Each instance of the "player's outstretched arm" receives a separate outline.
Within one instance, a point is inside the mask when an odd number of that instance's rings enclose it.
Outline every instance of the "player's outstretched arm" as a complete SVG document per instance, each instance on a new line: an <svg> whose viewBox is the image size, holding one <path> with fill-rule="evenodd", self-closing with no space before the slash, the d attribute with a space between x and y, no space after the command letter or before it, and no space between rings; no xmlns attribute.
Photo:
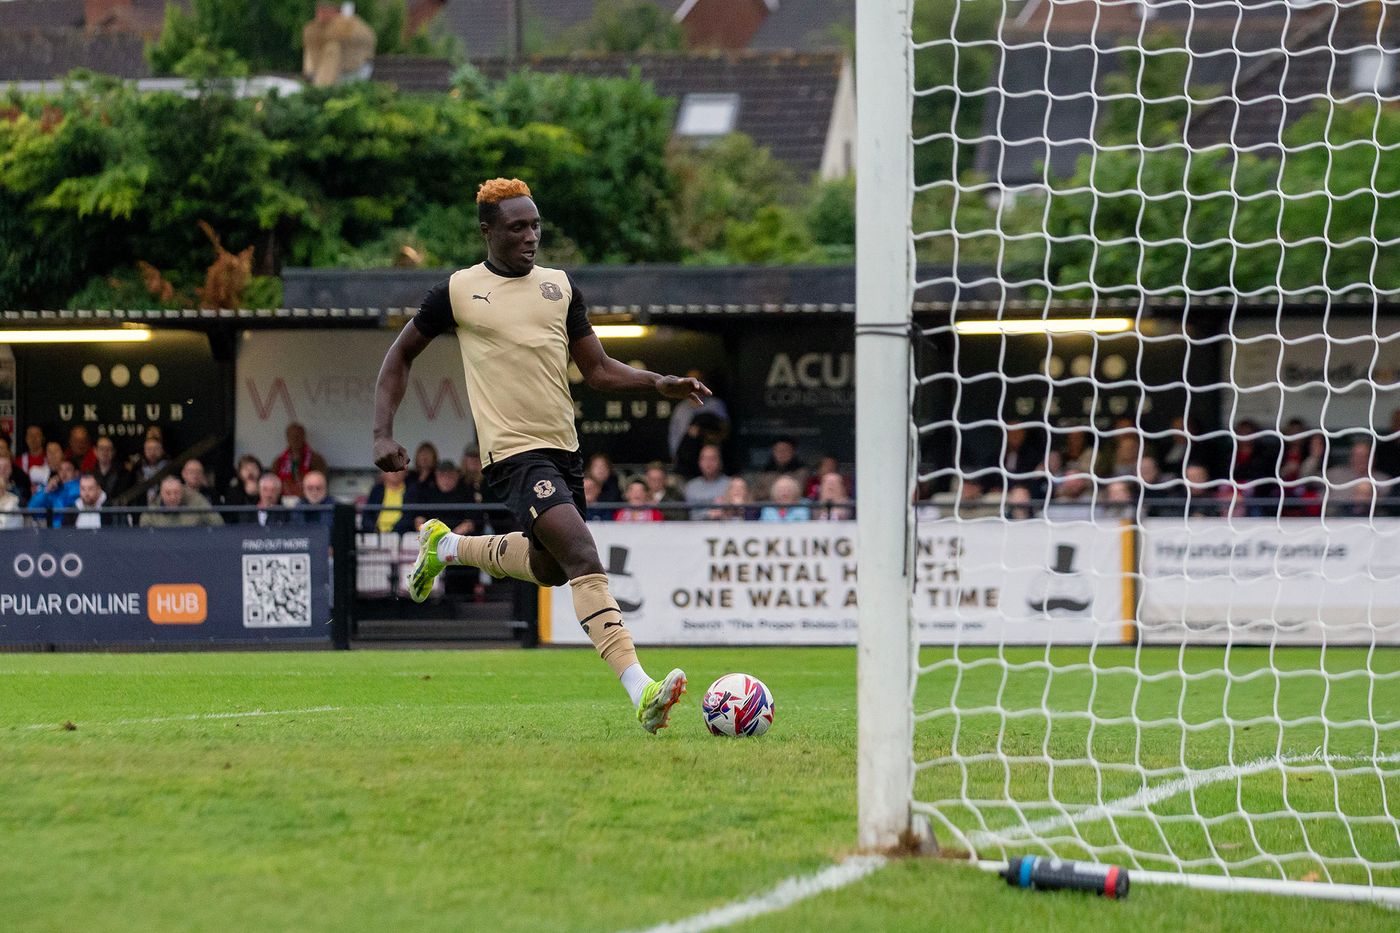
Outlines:
<svg viewBox="0 0 1400 933"><path fill-rule="evenodd" d="M601 391L637 391L654 390L664 397L677 400L689 398L702 405L703 398L714 394L703 383L692 377L663 376L653 372L638 369L609 357L595 333L588 333L570 343L570 353L589 387Z"/></svg>
<svg viewBox="0 0 1400 933"><path fill-rule="evenodd" d="M432 338L425 335L411 320L403 329L387 353L379 372L376 385L373 436L373 460L378 469L390 472L406 469L408 465L408 452L393 439L393 420L406 392L407 381L412 362L428 345Z"/></svg>

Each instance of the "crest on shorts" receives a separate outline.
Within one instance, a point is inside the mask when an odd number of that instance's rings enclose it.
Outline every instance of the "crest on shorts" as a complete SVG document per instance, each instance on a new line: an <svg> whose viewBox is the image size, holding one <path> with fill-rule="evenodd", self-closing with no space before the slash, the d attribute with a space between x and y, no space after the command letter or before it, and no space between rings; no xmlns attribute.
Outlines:
<svg viewBox="0 0 1400 933"><path fill-rule="evenodd" d="M541 480L534 484L533 489L538 499L545 499L555 494L555 487L550 480Z"/></svg>
<svg viewBox="0 0 1400 933"><path fill-rule="evenodd" d="M556 283L547 281L539 284L540 290L544 298L553 301L561 300L563 297L562 291Z"/></svg>

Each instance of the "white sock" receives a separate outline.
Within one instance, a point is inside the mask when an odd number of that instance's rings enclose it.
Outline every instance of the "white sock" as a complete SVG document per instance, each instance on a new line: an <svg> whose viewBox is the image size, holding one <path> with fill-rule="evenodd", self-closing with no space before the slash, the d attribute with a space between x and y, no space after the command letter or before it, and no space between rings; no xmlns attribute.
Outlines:
<svg viewBox="0 0 1400 933"><path fill-rule="evenodd" d="M448 531L439 541L437 548L438 558L445 563L457 563L459 543L463 536Z"/></svg>
<svg viewBox="0 0 1400 933"><path fill-rule="evenodd" d="M629 695L635 707L640 707L644 690L652 681L638 662L631 665L621 673L620 678L622 685Z"/></svg>

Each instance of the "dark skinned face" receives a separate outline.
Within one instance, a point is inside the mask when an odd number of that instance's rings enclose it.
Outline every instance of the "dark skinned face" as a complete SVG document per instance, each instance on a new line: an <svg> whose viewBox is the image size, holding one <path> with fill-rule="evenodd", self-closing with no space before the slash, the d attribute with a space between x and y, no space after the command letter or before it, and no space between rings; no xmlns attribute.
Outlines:
<svg viewBox="0 0 1400 933"><path fill-rule="evenodd" d="M541 235L540 216L532 198L518 197L505 200L499 203L500 213L493 223L481 223L480 227L488 245L488 258L493 265L507 272L518 275L528 273L533 267Z"/></svg>

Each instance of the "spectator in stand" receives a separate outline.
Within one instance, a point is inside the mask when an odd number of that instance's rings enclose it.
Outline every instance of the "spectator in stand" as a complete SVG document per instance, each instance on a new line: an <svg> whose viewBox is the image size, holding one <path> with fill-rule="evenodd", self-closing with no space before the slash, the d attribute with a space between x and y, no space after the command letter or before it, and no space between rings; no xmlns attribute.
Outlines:
<svg viewBox="0 0 1400 933"><path fill-rule="evenodd" d="M1066 435L1064 448L1061 458L1061 476L1078 473L1087 474L1092 473L1094 454L1090 431L1086 428L1081 428Z"/></svg>
<svg viewBox="0 0 1400 933"><path fill-rule="evenodd" d="M276 459L272 466L272 471L277 474L283 483L283 495L300 497L302 493L302 483L306 474L314 470L325 473L329 470L324 458L308 446L305 428L301 424L294 422L288 425L285 432L287 447Z"/></svg>
<svg viewBox="0 0 1400 933"><path fill-rule="evenodd" d="M149 483L154 477L168 466L169 462L163 442L158 432L148 431L143 444L142 456L133 474L135 484L139 485ZM146 495L148 504L154 505L159 496L159 486L152 484L147 488Z"/></svg>
<svg viewBox="0 0 1400 933"><path fill-rule="evenodd" d="M1005 517L1010 520L1017 521L1027 520L1033 517L1033 501L1031 490L1025 485L1018 484L1010 487L1006 494L1005 509Z"/></svg>
<svg viewBox="0 0 1400 933"><path fill-rule="evenodd" d="M406 484L411 489L415 489L421 486L426 488L435 485L435 475L439 461L438 452L434 444L425 441L419 444L415 452L413 468L407 472Z"/></svg>
<svg viewBox="0 0 1400 933"><path fill-rule="evenodd" d="M650 501L655 504L685 501L684 496L677 490L675 480L661 461L653 461L646 466L644 477Z"/></svg>
<svg viewBox="0 0 1400 933"><path fill-rule="evenodd" d="M729 478L724 473L720 448L716 445L707 445L699 452L698 463L700 474L687 482L684 488L684 498L687 503L710 505L717 501L729 486ZM696 509L690 513L692 519L703 519L707 513L708 509Z"/></svg>
<svg viewBox="0 0 1400 933"><path fill-rule="evenodd" d="M15 497L16 503L16 508L23 507L24 503L28 501L27 485L21 485L20 481L22 474L15 474L13 460L8 456L0 456L0 495L11 495Z"/></svg>
<svg viewBox="0 0 1400 933"><path fill-rule="evenodd" d="M735 476L730 478L726 491L716 501L716 507L709 510L706 517L714 521L744 521L757 519L759 510L754 506L750 487L747 480L741 476Z"/></svg>
<svg viewBox="0 0 1400 933"><path fill-rule="evenodd" d="M186 487L191 491L200 494L209 504L219 504L221 498L202 462L197 459L191 458L185 462L181 469L180 475Z"/></svg>
<svg viewBox="0 0 1400 933"><path fill-rule="evenodd" d="M32 496L28 505L29 509L47 509L51 508L55 510L72 508L80 493L77 470L71 461L60 458L56 470L49 478L44 488ZM59 527L61 523L61 516L55 515L52 522L52 527Z"/></svg>
<svg viewBox="0 0 1400 933"><path fill-rule="evenodd" d="M1184 418L1179 416L1172 420L1167 436L1155 448L1160 452L1157 459L1159 466L1165 475L1182 476L1190 451L1193 432Z"/></svg>
<svg viewBox="0 0 1400 933"><path fill-rule="evenodd" d="M1104 518L1135 519L1141 495L1129 482L1122 480L1115 480L1106 485L1099 503L1099 515Z"/></svg>
<svg viewBox="0 0 1400 933"><path fill-rule="evenodd" d="M1179 477L1161 472L1155 457L1145 456L1140 462L1139 481L1143 509L1145 515L1164 514L1158 510L1162 502L1179 498L1184 494L1180 486Z"/></svg>
<svg viewBox="0 0 1400 933"><path fill-rule="evenodd" d="M153 527L158 528L215 526L224 524L223 518L209 507L210 503L203 496L187 487L179 475L171 474L164 477L159 484L159 507L142 513L138 523L140 527Z"/></svg>
<svg viewBox="0 0 1400 933"><path fill-rule="evenodd" d="M306 473L302 480L302 496L296 507L298 511L297 517L303 524L330 526L333 522L333 510L325 507L335 505L336 500L329 495L328 478L324 472L313 470Z"/></svg>
<svg viewBox="0 0 1400 933"><path fill-rule="evenodd" d="M1339 504L1334 506L1329 513L1334 515L1364 518L1371 518L1378 514L1376 506L1376 486L1371 480L1362 478L1356 481L1355 485L1340 491Z"/></svg>
<svg viewBox="0 0 1400 933"><path fill-rule="evenodd" d="M1400 476L1400 407L1393 410L1390 420L1388 430L1375 445L1374 460L1376 468L1391 476Z"/></svg>
<svg viewBox="0 0 1400 933"><path fill-rule="evenodd" d="M470 501L477 503L492 502L489 487L485 481L483 464L478 449L472 445L464 450L461 467L462 483Z"/></svg>
<svg viewBox="0 0 1400 933"><path fill-rule="evenodd" d="M235 475L231 478L222 498L225 505L249 506L258 504L260 498L259 481L264 472L260 461L252 454L245 454L237 461Z"/></svg>
<svg viewBox="0 0 1400 933"><path fill-rule="evenodd" d="M817 498L819 505L818 515L822 518L833 520L850 520L854 518L854 510L851 506L852 501L844 479L838 472L828 472L821 477Z"/></svg>
<svg viewBox="0 0 1400 933"><path fill-rule="evenodd" d="M57 474L59 466L66 458L61 444L56 441L48 441L45 446L45 462L48 469L48 477L45 481L45 486Z"/></svg>
<svg viewBox="0 0 1400 933"><path fill-rule="evenodd" d="M1218 483L1212 479L1208 469L1203 464L1189 464L1186 469L1184 480L1185 501L1182 507L1188 516L1223 516L1231 513L1234 497L1234 489L1228 483Z"/></svg>
<svg viewBox="0 0 1400 933"><path fill-rule="evenodd" d="M1389 475L1376 469L1373 460L1373 447L1368 440L1362 439L1354 442L1350 449L1347 462L1333 467L1326 471L1326 480L1329 486L1338 487L1364 479L1379 483L1387 483L1392 479Z"/></svg>
<svg viewBox="0 0 1400 933"><path fill-rule="evenodd" d="M131 475L117 459L115 444L111 437L100 436L94 444L94 453L95 465L91 472L104 493L104 500L112 500L132 486Z"/></svg>
<svg viewBox="0 0 1400 933"><path fill-rule="evenodd" d="M1016 423L1007 426L1005 438L1005 449L998 453L1005 483L1016 483L1025 481L1035 471L1044 460L1046 455L1044 442L1033 443L1029 432L1025 426ZM1037 432L1037 439L1041 435Z"/></svg>
<svg viewBox="0 0 1400 933"><path fill-rule="evenodd" d="M381 533L412 531L412 520L403 510L407 490L406 483L407 470L390 472L381 472L378 480L371 489L366 503L368 507L383 506L379 509L367 508L362 511L360 517L360 530L367 532L377 531Z"/></svg>
<svg viewBox="0 0 1400 933"><path fill-rule="evenodd" d="M831 455L826 455L820 460L816 469L806 482L803 489L803 497L809 500L817 500L820 495L820 486L827 473L840 473L839 461Z"/></svg>
<svg viewBox="0 0 1400 933"><path fill-rule="evenodd" d="M614 471L611 459L605 454L600 452L594 454L589 458L586 469L586 475L592 477L599 486L599 500L606 503L613 503L622 501L622 492L619 481Z"/></svg>
<svg viewBox="0 0 1400 933"><path fill-rule="evenodd" d="M611 520L612 510L598 507L599 497L599 483L591 476L585 474L583 482L585 501L585 520L591 522Z"/></svg>
<svg viewBox="0 0 1400 933"><path fill-rule="evenodd" d="M1243 419L1236 424L1235 449L1229 476L1238 493L1232 500L1245 499L1246 515L1274 515L1278 511L1276 502L1280 494L1278 483L1280 448L1276 440L1259 432L1258 426L1251 420ZM1276 500L1272 504L1267 500Z"/></svg>
<svg viewBox="0 0 1400 933"><path fill-rule="evenodd" d="M652 501L647 482L639 477L629 482L624 495L627 506L616 510L613 516L613 521L624 522L659 522L663 520L662 511L651 506Z"/></svg>
<svg viewBox="0 0 1400 933"><path fill-rule="evenodd" d="M651 491L647 486L645 479L633 479L627 486L627 492L623 492L623 501L628 505L614 512L612 521L662 521L661 510L651 508Z"/></svg>
<svg viewBox="0 0 1400 933"><path fill-rule="evenodd" d="M789 522L808 521L812 518L810 510L801 499L801 487L798 480L793 475L779 475L774 481L770 495L775 504L763 507L760 513L760 520L772 522Z"/></svg>
<svg viewBox="0 0 1400 933"><path fill-rule="evenodd" d="M683 479L687 480L699 475L698 459L700 451L704 446L711 445L722 446L729 436L729 421L717 417L707 410L701 410L692 420L685 437L673 457L673 464L676 471ZM708 398L706 408L710 407Z"/></svg>
<svg viewBox="0 0 1400 933"><path fill-rule="evenodd" d="M46 453L46 441L43 429L36 425L31 425L26 428L25 437L26 450L16 460L19 470L29 478L31 490L40 490L44 488L49 475Z"/></svg>
<svg viewBox="0 0 1400 933"><path fill-rule="evenodd" d="M102 511L107 497L97 477L91 472L81 474L79 481L79 497L74 507L78 510L77 514L65 517L64 524L81 529L94 529L113 524L114 515Z"/></svg>
<svg viewBox="0 0 1400 933"><path fill-rule="evenodd" d="M712 395L704 399L703 404L690 399L675 402L668 427L668 449L673 462L679 463L681 447L687 436L694 438L701 432L717 432L721 435L715 441L721 443L728 435L731 421L725 402L717 395ZM702 426L695 434L691 433L693 419L702 412L713 420L714 426ZM695 378L708 385L702 372L692 369L686 376Z"/></svg>
<svg viewBox="0 0 1400 933"><path fill-rule="evenodd" d="M1316 483L1324 482L1330 453L1330 440L1324 432L1318 430L1310 433L1307 438L1305 456L1299 466L1298 473L1299 479Z"/></svg>
<svg viewBox="0 0 1400 933"><path fill-rule="evenodd" d="M473 504L467 488L462 482L461 474L455 463L449 460L437 461L432 483L418 485L409 489L406 498L408 504L418 507L413 510L413 527L418 530L430 518L437 517L449 525L455 534L473 534L475 527L475 515L461 510L455 510L438 513L438 507Z"/></svg>
<svg viewBox="0 0 1400 933"><path fill-rule="evenodd" d="M71 459L79 469L80 473L90 472L96 465L96 456L89 431L86 426L79 424L71 427L69 431L68 446L64 453L66 458Z"/></svg>
<svg viewBox="0 0 1400 933"><path fill-rule="evenodd" d="M1052 484L1051 496L1045 507L1045 518L1053 520L1069 520L1092 519L1092 492L1094 485L1092 476L1086 473L1075 471L1055 480Z"/></svg>
<svg viewBox="0 0 1400 933"><path fill-rule="evenodd" d="M1112 479L1137 477L1140 469L1141 442L1135 428L1128 428L1129 433L1117 434L1110 455L1106 457L1103 468L1098 474L1105 478Z"/></svg>
<svg viewBox="0 0 1400 933"><path fill-rule="evenodd" d="M243 513L244 521L266 527L267 526L292 523L292 513L282 505L282 479L276 474L270 471L263 474L258 481L258 490L257 511Z"/></svg>
<svg viewBox="0 0 1400 933"><path fill-rule="evenodd" d="M764 468L764 472L779 475L791 476L799 481L799 492L802 483L806 477L805 467L799 457L795 441L789 437L783 437L775 441L770 450L770 457Z"/></svg>

